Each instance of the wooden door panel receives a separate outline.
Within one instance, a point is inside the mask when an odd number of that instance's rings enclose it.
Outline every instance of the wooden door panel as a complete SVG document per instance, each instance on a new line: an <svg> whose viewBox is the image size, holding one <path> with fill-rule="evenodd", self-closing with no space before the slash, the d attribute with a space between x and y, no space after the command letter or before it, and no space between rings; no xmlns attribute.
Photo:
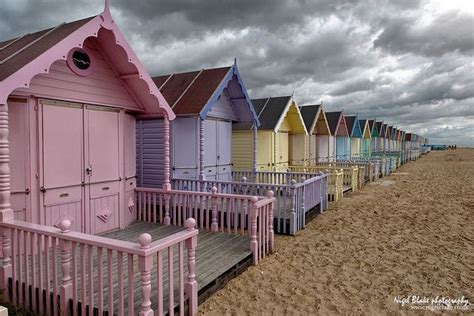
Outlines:
<svg viewBox="0 0 474 316"><path fill-rule="evenodd" d="M232 148L231 150L232 138L232 126L231 122L223 121L217 121L217 150L218 160L217 162L218 166L230 166L231 162L231 156Z"/></svg>
<svg viewBox="0 0 474 316"><path fill-rule="evenodd" d="M77 186L49 189L45 192L43 201L44 205L44 216L43 220L45 225L50 226L58 226L59 223L64 217L72 221L72 225L71 229L75 231L83 231L83 193L82 187Z"/></svg>
<svg viewBox="0 0 474 316"><path fill-rule="evenodd" d="M118 182L106 182L104 183L90 184L90 195L89 228L91 234L97 234L115 229L119 227L119 197Z"/></svg>
<svg viewBox="0 0 474 316"><path fill-rule="evenodd" d="M217 166L217 120L206 119L208 120L203 121L204 127L204 139L205 143L204 150L204 167L213 167Z"/></svg>
<svg viewBox="0 0 474 316"><path fill-rule="evenodd" d="M197 122L196 118L192 117L190 118L177 118L172 123L172 140L173 144L172 149L172 166L176 168L197 168L197 158L199 148L196 136L197 126Z"/></svg>
<svg viewBox="0 0 474 316"><path fill-rule="evenodd" d="M136 122L135 117L131 115L125 114L124 125L124 151L125 171L125 175L124 173L125 178L136 177Z"/></svg>
<svg viewBox="0 0 474 316"><path fill-rule="evenodd" d="M90 183L94 183L108 181L117 181L120 175L119 168L119 111L103 110L96 107L88 106L86 111L88 118L88 152L89 164L92 168L92 173L89 179Z"/></svg>
<svg viewBox="0 0 474 316"><path fill-rule="evenodd" d="M43 104L43 186L46 188L53 188L76 185L80 185L83 180L83 115L81 107L69 107Z"/></svg>
<svg viewBox="0 0 474 316"><path fill-rule="evenodd" d="M9 131L10 153L10 170L11 206L14 212L14 218L18 220L26 220L26 215L30 188L29 179L29 135L28 112L28 105L25 98L25 103L19 102L8 102L9 112Z"/></svg>

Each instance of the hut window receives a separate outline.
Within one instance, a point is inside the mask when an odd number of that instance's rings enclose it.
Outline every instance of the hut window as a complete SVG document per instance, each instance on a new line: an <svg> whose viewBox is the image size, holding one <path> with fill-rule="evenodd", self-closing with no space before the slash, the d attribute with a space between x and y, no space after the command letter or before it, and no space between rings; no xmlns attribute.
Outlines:
<svg viewBox="0 0 474 316"><path fill-rule="evenodd" d="M69 67L72 71L78 75L82 76L86 76L91 74L94 70L94 61L90 54L87 50L78 48L73 48L68 55L67 63Z"/></svg>

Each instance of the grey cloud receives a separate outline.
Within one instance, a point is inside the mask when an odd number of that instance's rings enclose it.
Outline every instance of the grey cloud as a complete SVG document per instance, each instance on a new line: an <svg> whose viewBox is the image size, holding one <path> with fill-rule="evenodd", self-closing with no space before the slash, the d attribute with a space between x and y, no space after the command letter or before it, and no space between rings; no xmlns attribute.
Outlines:
<svg viewBox="0 0 474 316"><path fill-rule="evenodd" d="M473 18L470 13L457 11L439 12L429 18L432 24L420 24L421 16L427 12L424 7L431 0L366 1L346 0L280 0L250 1L143 0L137 1L115 0L111 2L113 16L152 75L194 70L199 68L230 65L237 56L240 70L251 97L261 97L294 93L298 103L303 104L324 101L328 110L344 109L349 114L359 113L366 117L376 117L414 132L419 132L440 142L445 141L444 134L465 143L472 141L474 115L473 36ZM100 13L103 7L103 1L81 0L72 1L62 0L0 0L0 40Z"/></svg>
<svg viewBox="0 0 474 316"><path fill-rule="evenodd" d="M457 12L449 12L437 17L427 26L417 26L418 20L416 17L398 17L387 21L383 31L380 35L374 42L374 47L379 47L396 54L411 53L422 54L426 56L440 56L444 54L456 51L466 54L471 54L474 50L474 16L463 12L455 11Z"/></svg>

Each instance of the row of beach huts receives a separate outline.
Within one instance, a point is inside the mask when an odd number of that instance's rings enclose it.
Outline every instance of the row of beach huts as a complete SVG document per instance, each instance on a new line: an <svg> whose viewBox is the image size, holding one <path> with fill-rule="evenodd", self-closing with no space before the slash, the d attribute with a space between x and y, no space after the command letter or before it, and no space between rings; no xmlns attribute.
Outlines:
<svg viewBox="0 0 474 316"><path fill-rule="evenodd" d="M275 233L295 235L311 220L345 195L394 172L400 166L421 156L426 138L397 128L386 122L341 111L330 111L321 104L300 106L293 95L253 99L249 97L235 61L232 66L151 77L138 59L112 18L107 0L105 10L99 15L0 42L0 287L2 303L47 315L112 315L196 314L199 304L233 277L273 252Z"/></svg>

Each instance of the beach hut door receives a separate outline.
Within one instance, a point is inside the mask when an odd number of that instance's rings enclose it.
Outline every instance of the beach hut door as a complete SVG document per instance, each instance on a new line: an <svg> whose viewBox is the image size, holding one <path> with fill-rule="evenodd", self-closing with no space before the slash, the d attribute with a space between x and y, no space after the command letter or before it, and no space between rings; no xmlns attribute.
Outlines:
<svg viewBox="0 0 474 316"><path fill-rule="evenodd" d="M90 233L98 233L118 227L119 189L119 112L97 107L85 106L81 104L62 103L52 101L42 105L42 124L43 138L42 149L43 173L40 190L43 194L42 198L44 207L41 223L51 226L57 226L63 217L72 220L72 230Z"/></svg>
<svg viewBox="0 0 474 316"><path fill-rule="evenodd" d="M85 152L86 162L85 166L86 192L87 199L86 202L86 232L95 234L111 230L119 227L119 203L120 181L121 181L119 167L120 156L119 149L119 110L87 105L85 111L86 136L85 143Z"/></svg>
<svg viewBox="0 0 474 316"><path fill-rule="evenodd" d="M232 127L231 122L223 121L217 121L217 175L219 180L231 181L231 153L232 131Z"/></svg>
<svg viewBox="0 0 474 316"><path fill-rule="evenodd" d="M84 128L83 119L83 107L79 104L59 104L55 102L42 105L42 127L43 137L42 149L43 175L40 189L44 206L41 223L50 226L57 226L63 217L72 220L72 229L76 231L83 231L84 225L83 184L84 186L83 163L84 148L83 139Z"/></svg>
<svg viewBox="0 0 474 316"><path fill-rule="evenodd" d="M28 107L25 100L18 99L14 101L8 101L9 111L9 118L10 132L9 136L10 148L11 190L11 205L14 212L14 218L18 220L27 220L27 213L29 213L29 200L30 192L29 175L29 153L28 142L29 132Z"/></svg>

